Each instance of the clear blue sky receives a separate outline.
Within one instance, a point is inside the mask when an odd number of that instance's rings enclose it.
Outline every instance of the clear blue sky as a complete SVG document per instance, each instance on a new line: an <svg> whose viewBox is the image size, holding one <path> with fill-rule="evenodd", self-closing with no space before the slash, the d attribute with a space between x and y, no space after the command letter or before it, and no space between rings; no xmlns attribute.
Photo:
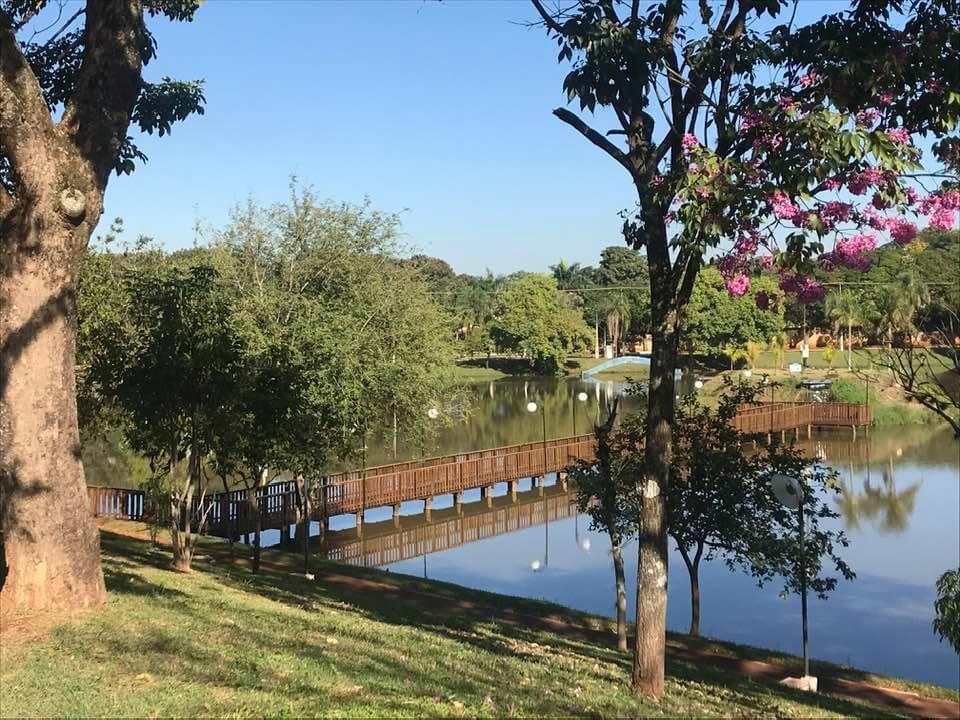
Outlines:
<svg viewBox="0 0 960 720"><path fill-rule="evenodd" d="M141 140L150 161L132 176L112 178L101 228L118 215L124 217L128 239L146 233L170 249L192 245L196 221L222 227L232 206L250 196L264 203L285 199L291 174L332 200L359 202L367 195L378 210L401 212L406 242L448 261L459 273L544 268L560 259L595 264L603 246L622 243L617 212L634 204L628 177L620 167L550 114L553 108L566 102L561 86L566 67L556 63L557 48L541 29L525 27L534 11L524 0L420 1L207 0L192 24L154 22L160 53L147 69L147 78L206 79L207 113L175 126L172 136ZM816 2L810 14L837 10L836 2Z"/></svg>

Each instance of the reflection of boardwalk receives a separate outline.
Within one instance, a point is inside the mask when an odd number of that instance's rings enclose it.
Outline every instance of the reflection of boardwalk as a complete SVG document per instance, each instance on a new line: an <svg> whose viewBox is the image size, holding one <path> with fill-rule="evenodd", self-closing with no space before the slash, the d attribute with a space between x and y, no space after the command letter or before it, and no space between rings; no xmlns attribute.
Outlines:
<svg viewBox="0 0 960 720"><path fill-rule="evenodd" d="M392 506L397 513L402 502L422 499L428 506L434 496L453 493L456 502L464 491L479 488L486 497L496 483L506 482L510 494L519 478L539 478L564 471L576 458L592 460L594 451L593 435L572 437L494 448L343 472L305 483L311 518L325 523L330 516L355 512L360 523L365 509ZM872 413L868 406L842 403L763 403L742 407L732 422L743 433L768 433L819 426L837 426L854 428L871 423ZM254 530L255 519L244 490L207 496L203 501L207 513L206 532L223 537L236 536ZM288 529L300 518L302 490L295 481L276 482L258 492L261 529ZM89 488L91 510L98 516L138 519L144 516L144 497L141 491Z"/></svg>
<svg viewBox="0 0 960 720"><path fill-rule="evenodd" d="M364 567L377 567L449 549L480 540L510 533L543 524L545 507L550 522L576 515L576 493L564 491L560 486L551 486L543 489L543 496L534 490L519 494L515 503L507 496L492 498L489 507L486 501L464 504L459 514L455 507L433 512L430 521L424 515L406 516L396 520L367 524L360 535L355 529L328 532L321 544L321 554L331 560Z"/></svg>

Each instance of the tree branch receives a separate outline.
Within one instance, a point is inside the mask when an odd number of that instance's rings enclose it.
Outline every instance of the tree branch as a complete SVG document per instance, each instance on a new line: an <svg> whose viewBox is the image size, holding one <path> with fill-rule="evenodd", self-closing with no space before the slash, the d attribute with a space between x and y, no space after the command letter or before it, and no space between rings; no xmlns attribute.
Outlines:
<svg viewBox="0 0 960 720"><path fill-rule="evenodd" d="M572 112L564 108L557 108L552 112L555 116L572 127L592 143L609 155L633 175L634 171L625 152L621 150L602 134L590 127Z"/></svg>
<svg viewBox="0 0 960 720"><path fill-rule="evenodd" d="M36 160L47 157L49 149L49 140L54 130L52 121L40 87L11 30L0 28L0 150L8 159L18 183L31 193L37 192L45 182L43 175L43 163Z"/></svg>
<svg viewBox="0 0 960 720"><path fill-rule="evenodd" d="M129 126L131 115L142 88L142 68L141 45L146 42L141 0L123 0L117 3L106 0L87 0L87 18L84 30L84 55L74 91L66 106L60 125L72 138L77 148L93 167L99 190L104 190Z"/></svg>
<svg viewBox="0 0 960 720"><path fill-rule="evenodd" d="M552 16L545 9L540 0L531 0L532 3L548 28L554 32L562 35L562 28Z"/></svg>

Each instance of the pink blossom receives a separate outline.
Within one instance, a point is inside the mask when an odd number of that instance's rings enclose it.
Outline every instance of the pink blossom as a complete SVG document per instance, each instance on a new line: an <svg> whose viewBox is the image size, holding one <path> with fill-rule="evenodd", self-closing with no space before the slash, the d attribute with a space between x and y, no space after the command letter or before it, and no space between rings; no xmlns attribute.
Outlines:
<svg viewBox="0 0 960 720"><path fill-rule="evenodd" d="M730 294L736 297L741 297L747 293L750 287L750 278L744 274L737 274L726 280L725 285L726 288Z"/></svg>
<svg viewBox="0 0 960 720"><path fill-rule="evenodd" d="M700 147L700 143L694 135L688 133L683 136L682 141L683 152L685 156L689 156L694 151Z"/></svg>
<svg viewBox="0 0 960 720"><path fill-rule="evenodd" d="M740 125L741 132L745 132L755 127L762 125L765 119L765 116L755 111L749 110L744 112Z"/></svg>
<svg viewBox="0 0 960 720"><path fill-rule="evenodd" d="M711 193L709 187L703 186L698 186L695 191L698 196L702 198L708 197Z"/></svg>
<svg viewBox="0 0 960 720"><path fill-rule="evenodd" d="M815 71L811 71L804 75L800 76L799 81L802 87L809 87L816 83L819 79L818 75Z"/></svg>
<svg viewBox="0 0 960 720"><path fill-rule="evenodd" d="M763 255L756 258L758 264L761 269L769 269L773 267L773 259L772 255Z"/></svg>
<svg viewBox="0 0 960 720"><path fill-rule="evenodd" d="M796 104L791 95L787 94L782 94L779 99L778 106L785 112L789 112L795 108Z"/></svg>
<svg viewBox="0 0 960 720"><path fill-rule="evenodd" d="M885 230L887 227L888 221L886 217L875 208L870 206L866 206L861 214L861 218L872 228L876 230Z"/></svg>
<svg viewBox="0 0 960 720"><path fill-rule="evenodd" d="M759 245L760 235L758 231L754 230L745 231L740 233L734 246L734 252L738 255L745 255L752 256L757 250Z"/></svg>
<svg viewBox="0 0 960 720"><path fill-rule="evenodd" d="M910 134L908 130L904 128L895 128L887 130L887 134L894 143L901 144L910 144Z"/></svg>
<svg viewBox="0 0 960 720"><path fill-rule="evenodd" d="M880 183L884 178L883 173L878 168L868 167L862 172L852 174L849 179L847 185L849 191L855 195L864 195L867 189Z"/></svg>
<svg viewBox="0 0 960 720"><path fill-rule="evenodd" d="M794 294L801 303L806 304L819 300L825 295L825 289L823 285L812 278L794 273L786 273L781 276L779 284L781 289L785 292Z"/></svg>
<svg viewBox="0 0 960 720"><path fill-rule="evenodd" d="M749 264L747 260L744 256L733 254L729 254L719 258L716 262L716 266L721 275L728 281L737 275L744 274L749 271Z"/></svg>
<svg viewBox="0 0 960 720"><path fill-rule="evenodd" d="M657 174L651 177L650 186L656 188L663 184L664 179L663 175Z"/></svg>
<svg viewBox="0 0 960 720"><path fill-rule="evenodd" d="M840 180L834 177L832 177L824 180L822 184L825 189L830 190L835 190L841 186Z"/></svg>
<svg viewBox="0 0 960 720"><path fill-rule="evenodd" d="M930 80L926 85L926 90L931 93L938 95L943 95L943 84L936 80Z"/></svg>
<svg viewBox="0 0 960 720"><path fill-rule="evenodd" d="M689 172L694 173L699 173L700 171L700 167L698 163L693 162L689 164Z"/></svg>
<svg viewBox="0 0 960 720"><path fill-rule="evenodd" d="M799 210L797 206L781 191L777 191L767 199L775 216L781 219L792 219L798 214Z"/></svg>
<svg viewBox="0 0 960 720"><path fill-rule="evenodd" d="M906 198L907 203L912 205L918 203L919 195L915 188L911 187L908 187L905 192Z"/></svg>
<svg viewBox="0 0 960 720"><path fill-rule="evenodd" d="M664 224L669 225L674 222L675 218L675 213L669 212L664 215Z"/></svg>
<svg viewBox="0 0 960 720"><path fill-rule="evenodd" d="M916 235L918 230L915 224L902 218L892 218L887 225L892 239L899 245L905 245L911 242Z"/></svg>
<svg viewBox="0 0 960 720"><path fill-rule="evenodd" d="M853 207L851 204L837 201L829 201L822 204L819 210L819 214L821 221L827 229L831 229L839 222L846 222L852 217Z"/></svg>
<svg viewBox="0 0 960 720"><path fill-rule="evenodd" d="M872 206L877 209L880 210L886 209L890 207L892 203L882 195L882 194L878 192L873 195L871 202Z"/></svg>
<svg viewBox="0 0 960 720"><path fill-rule="evenodd" d="M894 100L894 96L890 93L883 93L879 95L878 101L880 105L888 106L892 104Z"/></svg>
<svg viewBox="0 0 960 720"><path fill-rule="evenodd" d="M929 216L929 224L931 228L942 230L951 230L954 226L956 222L956 211L948 207L941 206Z"/></svg>
<svg viewBox="0 0 960 720"><path fill-rule="evenodd" d="M855 117L856 125L860 127L867 127L872 125L880 118L880 113L875 109L870 109L862 110L857 112Z"/></svg>

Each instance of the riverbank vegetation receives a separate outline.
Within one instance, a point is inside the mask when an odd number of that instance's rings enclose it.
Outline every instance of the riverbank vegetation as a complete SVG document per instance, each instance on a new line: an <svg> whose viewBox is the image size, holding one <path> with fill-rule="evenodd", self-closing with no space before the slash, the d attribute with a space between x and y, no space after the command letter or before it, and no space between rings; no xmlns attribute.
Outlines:
<svg viewBox="0 0 960 720"><path fill-rule="evenodd" d="M815 662L823 693L811 694L791 690L776 681L796 671L798 659L751 648L672 635L668 638L667 691L659 704L636 699L628 690L629 658L618 651L608 621L552 605L379 572L328 564L314 566L315 580L304 579L295 556L267 551L260 576L232 564L222 544L205 541L190 576L168 571L169 555L146 542L108 533L102 534L103 562L110 598L107 607L56 622L26 622L20 626L4 625L0 654L0 716L79 717L256 716L499 717L613 716L894 717L903 697L882 687L913 691L949 709L956 692ZM746 659L756 671L753 675L742 672Z"/></svg>

